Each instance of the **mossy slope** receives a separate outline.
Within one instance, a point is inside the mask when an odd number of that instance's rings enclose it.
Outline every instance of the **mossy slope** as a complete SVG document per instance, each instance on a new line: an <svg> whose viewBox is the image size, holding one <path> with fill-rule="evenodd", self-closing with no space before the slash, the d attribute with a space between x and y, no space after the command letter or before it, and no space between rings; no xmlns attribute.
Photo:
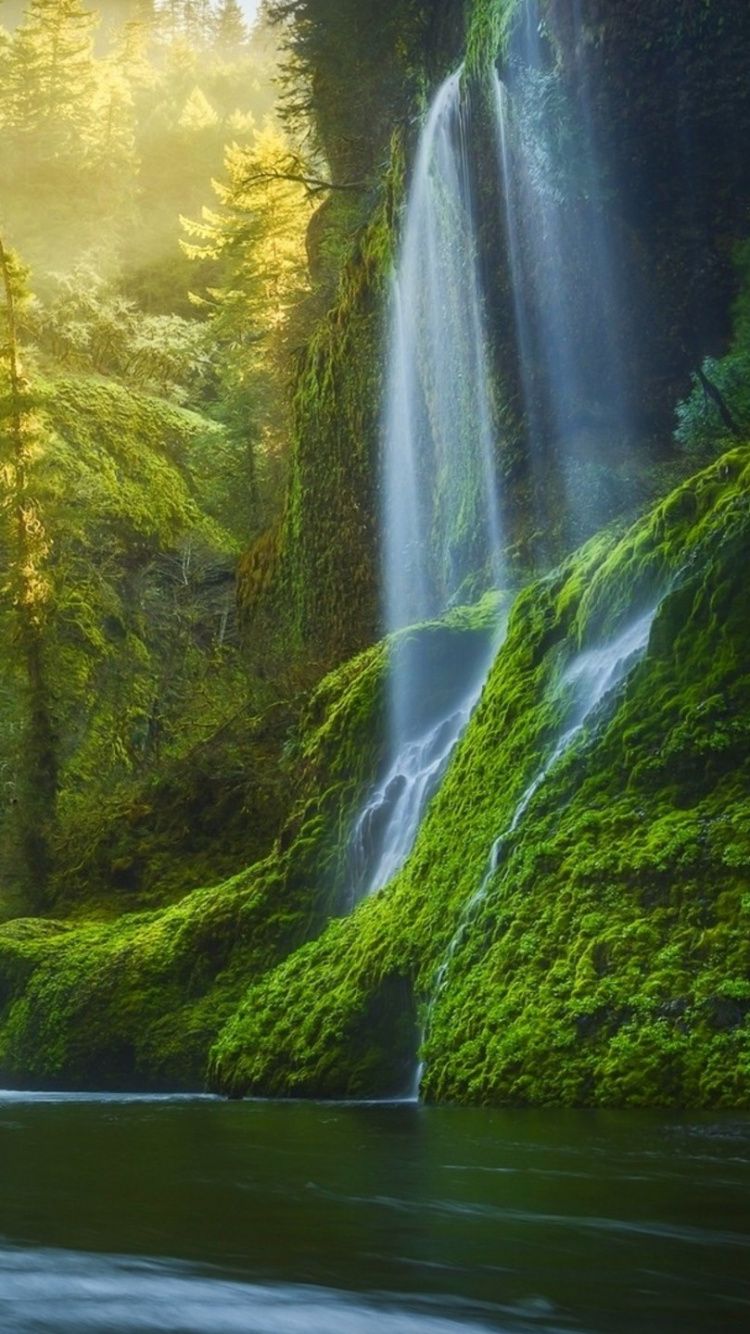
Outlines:
<svg viewBox="0 0 750 1334"><path fill-rule="evenodd" d="M488 686L407 866L397 881L253 985L213 1049L212 1083L225 1092L326 1095L391 1093L404 1086L414 1051L417 1008L425 1025L423 1092L433 1099L513 1103L746 1105L750 1098L750 946L747 928L750 909L750 654L750 594L745 573L750 545L750 452L737 450L679 489L623 537L599 536L551 577L520 595ZM507 828L525 788L544 767L565 724L564 670L581 650L610 642L641 612L659 602L647 651L618 691L604 701L537 791L481 895L492 842Z"/></svg>
<svg viewBox="0 0 750 1334"><path fill-rule="evenodd" d="M515 602L506 637L479 705L406 867L393 884L345 918L330 919L341 885L342 838L380 758L385 648L380 645L340 668L318 688L286 756L296 775L296 801L274 853L256 867L214 888L197 890L173 907L105 923L14 922L0 929L0 1073L5 1081L74 1086L196 1087L202 1083L211 1046L210 1079L221 1092L342 1096L404 1092L414 1069L419 1027L425 1027L423 1092L433 1099L514 1103L746 1105L749 1099L750 947L747 930L750 872L750 589L744 574L750 542L750 449L737 449L678 490L625 534L602 534ZM647 650L615 692L603 700L533 796L481 893L491 846L509 828L521 797L548 760L570 716L566 671L582 652L613 642L635 617L658 604ZM442 654L449 635L487 634L479 618L457 616L420 632Z"/></svg>
<svg viewBox="0 0 750 1334"><path fill-rule="evenodd" d="M210 1046L252 978L263 975L324 927L341 894L345 867L342 851L354 812L377 771L382 749L386 645L381 644L354 659L324 680L312 696L296 732L288 734L284 762L295 797L272 854L246 872L211 888L197 890L163 910L128 914L115 922L18 920L0 928L0 1081L67 1087L201 1087ZM453 613L446 621L409 634L409 642L425 640L436 659L454 662L451 641L486 643L494 620L490 605L476 614Z"/></svg>

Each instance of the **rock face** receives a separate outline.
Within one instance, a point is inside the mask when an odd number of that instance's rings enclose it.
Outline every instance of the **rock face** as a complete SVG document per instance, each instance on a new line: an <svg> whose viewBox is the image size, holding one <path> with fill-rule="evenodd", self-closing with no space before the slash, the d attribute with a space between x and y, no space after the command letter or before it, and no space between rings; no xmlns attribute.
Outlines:
<svg viewBox="0 0 750 1334"><path fill-rule="evenodd" d="M287 510L279 531L266 537L241 567L241 600L254 633L266 636L275 619L299 653L331 666L370 643L378 625L378 504L382 379L379 368L389 276L397 244L403 188L415 147L415 122L443 77L460 62L466 33L473 108L469 130L475 150L481 257L494 353L498 454L510 487L502 502L521 565L556 559L599 524L643 501L642 473L671 452L674 409L706 355L723 353L738 283L734 260L737 244L748 236L750 205L750 11L743 0L706 4L701 0L511 0L447 0L428 9L391 0L379 18L363 0L358 21L344 33L329 31L337 6L324 0L305 0L317 38L309 47L312 107L337 182L363 185L352 194L334 192L315 221L310 245L317 266L323 253L350 254L341 284L327 292L331 307L301 359L295 396L291 474ZM541 33L541 57L565 106L572 157L555 272L532 256L526 269L535 272L541 308L547 293L564 286L566 335L578 361L581 382L557 423L545 374L513 334L514 317L494 125L487 104L492 65L505 77L520 25L527 16ZM592 210L606 239L613 282L611 299L602 305L589 230L580 223ZM579 184L587 152L596 158L595 202ZM584 491L593 499L586 522L570 516L570 494ZM612 401L619 393L627 403L627 430L612 420ZM337 79L343 36L349 44L349 75ZM616 375L606 361L606 347L615 349ZM531 381L532 402L524 401L523 380ZM537 417L539 440L532 440L531 416ZM351 227L363 227L351 248ZM324 470L336 486L319 484ZM347 597L353 612L340 616Z"/></svg>
<svg viewBox="0 0 750 1334"><path fill-rule="evenodd" d="M636 268L641 302L633 360L646 426L668 433L675 400L684 393L687 373L695 370L707 354L719 355L728 339L730 305L738 287L732 257L737 242L747 236L750 205L750 161L746 147L750 133L750 11L743 0L708 5L699 0L623 0L547 0L548 21L566 83L582 114L593 117L598 150L607 167L612 223L629 242L629 264Z"/></svg>

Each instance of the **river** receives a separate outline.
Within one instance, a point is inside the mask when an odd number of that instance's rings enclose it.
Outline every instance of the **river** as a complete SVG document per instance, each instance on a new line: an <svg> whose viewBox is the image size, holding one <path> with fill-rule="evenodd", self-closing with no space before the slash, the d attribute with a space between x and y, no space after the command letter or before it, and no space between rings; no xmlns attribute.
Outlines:
<svg viewBox="0 0 750 1334"><path fill-rule="evenodd" d="M477 1334L481 1331L578 1331L582 1334L726 1334L750 1328L750 1114L442 1109L409 1104L229 1103L211 1099L0 1093L0 1329L3 1334L360 1334Z"/></svg>

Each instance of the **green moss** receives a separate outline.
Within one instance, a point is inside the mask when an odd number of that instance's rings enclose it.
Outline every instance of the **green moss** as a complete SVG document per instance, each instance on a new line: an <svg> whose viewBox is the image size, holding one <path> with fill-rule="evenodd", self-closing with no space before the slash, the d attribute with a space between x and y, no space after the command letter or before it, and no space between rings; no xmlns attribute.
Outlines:
<svg viewBox="0 0 750 1334"><path fill-rule="evenodd" d="M747 1105L750 1100L750 947L747 942L750 716L750 595L744 575L750 541L750 454L737 450L678 491L622 537L601 535L547 579L519 595L488 686L405 869L391 886L254 985L213 1048L212 1081L227 1092L321 1093L392 1092L404 1074L404 1044L416 997L426 1026L424 1092L430 1098L494 1103ZM550 756L563 722L564 669L580 649L611 640L629 621L661 597L647 653L541 783L481 894L492 842L509 826L522 793ZM374 1054L378 1077L364 1082L358 1044L379 987L397 980L403 999L386 1070Z"/></svg>
<svg viewBox="0 0 750 1334"><path fill-rule="evenodd" d="M199 1087L209 1047L237 1005L250 977L265 975L304 942L320 935L345 888L346 862L342 855L354 815L382 760L387 644L381 644L340 667L315 689L295 733L289 733L282 763L293 779L294 801L273 853L253 869L213 888L195 891L163 911L127 915L114 922L13 922L0 930L0 1068L3 1078L69 1086ZM392 1033L402 1032L401 1061L414 1044L414 1009L404 1021L404 988L398 974L378 980L358 1030L355 1086L362 1089L382 1083L392 1059ZM464 642L485 648L497 619L497 605L488 598L479 608L454 611L447 619L409 632L408 639L447 664L467 651ZM136 807L122 813L123 821L145 822L150 812ZM105 827L117 850L118 825L111 820Z"/></svg>
<svg viewBox="0 0 750 1334"><path fill-rule="evenodd" d="M98 377L68 375L38 384L38 437L28 485L40 520L39 538L44 609L41 669L46 688L54 740L56 785L48 900L68 908L74 888L89 900L101 892L103 876L93 875L92 846L112 836L111 817L144 803L142 790L159 764L172 765L217 731L248 694L248 676L233 636L235 553L232 540L207 514L198 476L206 471L201 462L222 437L221 428L159 400ZM19 855L19 819L27 805L21 791L22 751L27 704L23 667L14 637L13 609L8 598L0 609L0 645L5 663L5 701L0 729L0 765L5 776L0 796L0 862L3 866L0 917L36 899ZM111 863L133 861L133 838L128 849L112 847Z"/></svg>
<svg viewBox="0 0 750 1334"><path fill-rule="evenodd" d="M268 855L288 814L292 779L281 758L294 715L283 703L258 714L251 704L235 707L246 691L246 683L235 677L236 695L228 719L213 729L206 709L201 718L211 734L179 753L162 758L152 773L140 779L121 782L92 801L88 788L74 798L66 793L56 845L55 910L78 917L113 916L122 912L162 906L200 885L225 879ZM217 689L214 702L229 707Z"/></svg>
<svg viewBox="0 0 750 1334"><path fill-rule="evenodd" d="M738 449L683 486L627 532L600 535L548 577L519 595L486 689L402 874L347 918L329 920L343 876L341 850L355 809L379 765L387 646L379 645L336 670L315 692L285 755L297 783L293 808L274 853L253 870L163 911L99 925L12 924L0 931L0 1066L6 1078L77 1084L196 1085L211 1046L210 1083L223 1092L355 1096L405 1091L423 1026L424 1095L451 1101L524 1104L745 1106L750 1100L750 968L748 874L750 870L750 590L744 575L750 543L750 449ZM647 606L659 601L647 651L617 690L603 701L536 789L512 833L513 811L554 750L569 709L565 671L581 651L611 642ZM467 636L487 634L489 606L400 636L454 662ZM488 876L489 849L505 830L499 862Z"/></svg>
<svg viewBox="0 0 750 1334"><path fill-rule="evenodd" d="M470 0L467 11L467 27L465 69L468 77L483 77L504 51L513 19L519 7L519 0Z"/></svg>

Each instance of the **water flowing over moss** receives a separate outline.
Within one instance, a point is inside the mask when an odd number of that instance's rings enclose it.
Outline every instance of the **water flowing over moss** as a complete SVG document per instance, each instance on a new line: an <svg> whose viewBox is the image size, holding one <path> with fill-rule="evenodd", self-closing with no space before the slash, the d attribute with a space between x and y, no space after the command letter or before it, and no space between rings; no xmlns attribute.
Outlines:
<svg viewBox="0 0 750 1334"><path fill-rule="evenodd" d="M294 775L295 799L272 854L250 870L210 888L197 890L166 910L126 915L114 923L17 921L0 928L0 1070L4 1079L74 1087L199 1087L203 1079L209 1045L236 1006L249 977L262 975L303 941L320 934L340 898L347 868L340 852L360 801L376 774L382 747L386 645L379 645L333 672L314 692L297 729L288 735L284 764ZM455 612L445 621L408 633L450 663L450 640L490 638L495 608L488 605L471 614Z"/></svg>

